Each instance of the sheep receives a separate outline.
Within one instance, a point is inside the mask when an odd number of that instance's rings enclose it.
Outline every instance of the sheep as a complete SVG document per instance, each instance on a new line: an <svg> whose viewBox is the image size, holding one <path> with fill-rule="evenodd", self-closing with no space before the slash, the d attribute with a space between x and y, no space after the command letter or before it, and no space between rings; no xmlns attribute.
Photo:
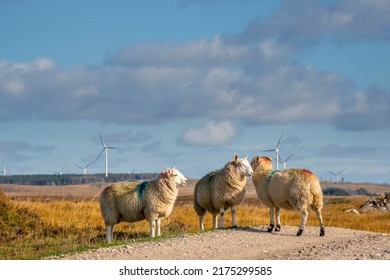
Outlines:
<svg viewBox="0 0 390 280"><path fill-rule="evenodd" d="M150 225L150 238L161 235L160 227L161 223L161 218L169 216L171 213L178 194L177 185L186 185L187 179L178 170L174 168L168 168L159 174L157 178L151 181L137 182L120 182L112 184L102 191L100 198L100 205L102 214L106 229L106 239L108 243L112 243L113 231L114 225L122 221L134 222L146 219Z"/></svg>
<svg viewBox="0 0 390 280"><path fill-rule="evenodd" d="M246 156L239 160L239 156L235 153L232 161L230 161L221 169L207 174L199 180L195 186L194 193L194 208L199 218L200 231L204 231L203 220L206 210L212 214L213 225L213 229L217 229L218 212L220 216L219 227L222 228L223 224L224 212L230 207L232 218L232 227L237 227L234 206L240 204L243 200L245 196L246 176L252 176L253 172Z"/></svg>
<svg viewBox="0 0 390 280"><path fill-rule="evenodd" d="M276 216L276 226L275 231L280 231L281 227L280 222L280 217L279 213L281 208L299 211L301 215L301 219L297 236L302 235L308 215L307 209L310 206L316 214L320 225L320 236L325 236L325 231L321 211L323 204L323 199L321 187L318 178L310 171L306 169L291 168L279 171L277 170L272 170L272 160L268 157L255 156L251 162L251 166L254 172L252 179L256 189L257 196L264 205L270 208L270 224L267 231L271 233L274 228L274 213Z"/></svg>

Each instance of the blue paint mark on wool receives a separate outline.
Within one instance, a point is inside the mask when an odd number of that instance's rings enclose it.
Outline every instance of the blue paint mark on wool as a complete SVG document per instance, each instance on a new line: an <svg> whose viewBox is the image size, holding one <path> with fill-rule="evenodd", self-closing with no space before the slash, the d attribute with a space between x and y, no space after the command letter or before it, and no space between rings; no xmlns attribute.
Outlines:
<svg viewBox="0 0 390 280"><path fill-rule="evenodd" d="M212 172L208 174L210 175L207 182L207 185L210 186L212 185L212 180L216 173L217 172Z"/></svg>
<svg viewBox="0 0 390 280"><path fill-rule="evenodd" d="M271 170L267 176L267 182L269 183L271 180L273 175L279 171L277 170L273 170L272 172Z"/></svg>
<svg viewBox="0 0 390 280"><path fill-rule="evenodd" d="M143 181L143 182L137 185L137 190L138 198L141 199L143 195L145 189L147 185L148 181Z"/></svg>

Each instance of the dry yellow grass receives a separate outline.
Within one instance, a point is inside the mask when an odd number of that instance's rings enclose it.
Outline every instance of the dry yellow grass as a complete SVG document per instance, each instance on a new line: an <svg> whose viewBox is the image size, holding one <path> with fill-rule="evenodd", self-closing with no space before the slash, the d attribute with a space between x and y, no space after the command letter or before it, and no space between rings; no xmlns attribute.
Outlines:
<svg viewBox="0 0 390 280"><path fill-rule="evenodd" d="M58 227L67 230L91 228L101 229L100 234L104 235L104 224L101 215L98 201L87 200L81 201L72 201L62 200L60 201L41 202L19 201L17 203L35 213L41 217L42 221L54 227ZM323 212L324 219L326 226L331 226L387 233L390 233L390 214L386 212L370 212L359 215L344 212L346 209L357 208L367 200L367 197L351 196L346 197L326 197ZM269 221L269 210L261 205L254 199L236 207L238 225L249 226L268 225ZM198 230L198 218L193 208L191 203L178 201L171 216L163 220L162 227L168 227L168 234L170 224L182 225L182 228L190 232ZM134 223L121 223L115 226L115 232L144 234L147 235L149 231L149 226L146 220ZM281 210L281 217L282 225L294 225L298 226L300 219L299 212ZM307 225L318 226L318 221L314 213L310 211ZM212 223L210 214L206 214L204 223L206 228L211 228ZM228 212L225 216L225 226L231 225L231 217Z"/></svg>
<svg viewBox="0 0 390 280"><path fill-rule="evenodd" d="M10 240L0 245L0 259L26 259L39 258L46 255L58 254L98 247L107 246L104 239L104 226L100 211L99 202L95 199L89 198L78 200L54 199L50 201L32 200L25 200L21 199L11 202L14 206L27 211L39 219L44 228L17 240ZM382 212L363 213L357 216L343 211L352 208L359 208L369 197L347 196L349 197L325 197L325 205L323 211L325 226L339 227L386 233L390 233L390 214ZM188 232L195 232L199 231L198 218L192 206L192 197L180 197L171 216L162 221L162 236ZM252 197L236 208L237 212L237 221L240 226L267 226L269 222L269 210L261 206L256 198ZM149 232L149 224L145 221L134 223L120 223L114 227L114 239L117 243L122 243L132 239L147 239ZM300 217L297 212L281 210L281 217L282 225L289 225L298 226ZM319 226L314 213L310 211L307 225ZM206 214L204 222L206 229L211 229L212 222L210 214ZM231 222L231 216L228 212L225 216L225 226L229 226Z"/></svg>

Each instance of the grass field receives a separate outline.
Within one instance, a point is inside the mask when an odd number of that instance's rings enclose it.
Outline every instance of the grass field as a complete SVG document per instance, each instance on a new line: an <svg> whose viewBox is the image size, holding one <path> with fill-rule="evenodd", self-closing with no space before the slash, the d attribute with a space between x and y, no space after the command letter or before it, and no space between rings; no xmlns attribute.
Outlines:
<svg viewBox="0 0 390 280"><path fill-rule="evenodd" d="M104 238L104 226L101 216L97 196L89 197L61 197L56 196L48 197L19 197L15 200L10 199L0 191L0 259L36 259L51 255L55 255L106 246ZM349 196L345 197L325 197L325 205L323 211L325 226L331 226L386 233L390 233L389 213L377 212L363 213L358 216L343 212L347 209L357 208L367 201L368 197L360 196ZM178 198L172 215L162 221L162 238L182 233L193 233L198 231L198 218L192 206L192 195L183 195ZM237 223L242 226L267 226L269 221L268 209L261 206L256 197L252 196L246 199L243 204L237 207ZM122 223L116 226L114 236L115 244L122 244L132 240L148 240L149 224L145 221L134 223ZM299 214L291 211L281 211L282 225L291 225L298 226L300 218ZM310 211L307 225L318 225L315 215ZM207 214L205 218L205 229L211 229L211 215ZM229 225L231 221L229 212L225 217L225 225Z"/></svg>

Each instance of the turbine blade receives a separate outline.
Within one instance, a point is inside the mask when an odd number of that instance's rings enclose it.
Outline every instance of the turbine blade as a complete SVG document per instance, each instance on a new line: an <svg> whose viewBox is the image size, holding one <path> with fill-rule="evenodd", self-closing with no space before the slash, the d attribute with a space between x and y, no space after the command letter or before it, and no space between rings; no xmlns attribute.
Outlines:
<svg viewBox="0 0 390 280"><path fill-rule="evenodd" d="M286 162L296 153L294 153L290 155L285 161Z"/></svg>
<svg viewBox="0 0 390 280"><path fill-rule="evenodd" d="M339 173L336 174L339 175L347 168L342 169Z"/></svg>
<svg viewBox="0 0 390 280"><path fill-rule="evenodd" d="M102 150L97 157L93 163L97 162L97 161L103 153L104 152L106 148L103 148Z"/></svg>
<svg viewBox="0 0 390 280"><path fill-rule="evenodd" d="M331 171L327 171L330 173L334 175L335 176L336 176L338 175Z"/></svg>
<svg viewBox="0 0 390 280"><path fill-rule="evenodd" d="M107 147L105 142L101 134L100 129L99 132L100 137L103 147Z"/></svg>
<svg viewBox="0 0 390 280"><path fill-rule="evenodd" d="M106 148L109 149L119 150L122 148L116 147L115 147L110 146Z"/></svg>
<svg viewBox="0 0 390 280"><path fill-rule="evenodd" d="M75 163L75 164L78 168L83 169L81 166Z"/></svg>
<svg viewBox="0 0 390 280"><path fill-rule="evenodd" d="M277 143L276 148L278 148L284 133L282 133Z"/></svg>

